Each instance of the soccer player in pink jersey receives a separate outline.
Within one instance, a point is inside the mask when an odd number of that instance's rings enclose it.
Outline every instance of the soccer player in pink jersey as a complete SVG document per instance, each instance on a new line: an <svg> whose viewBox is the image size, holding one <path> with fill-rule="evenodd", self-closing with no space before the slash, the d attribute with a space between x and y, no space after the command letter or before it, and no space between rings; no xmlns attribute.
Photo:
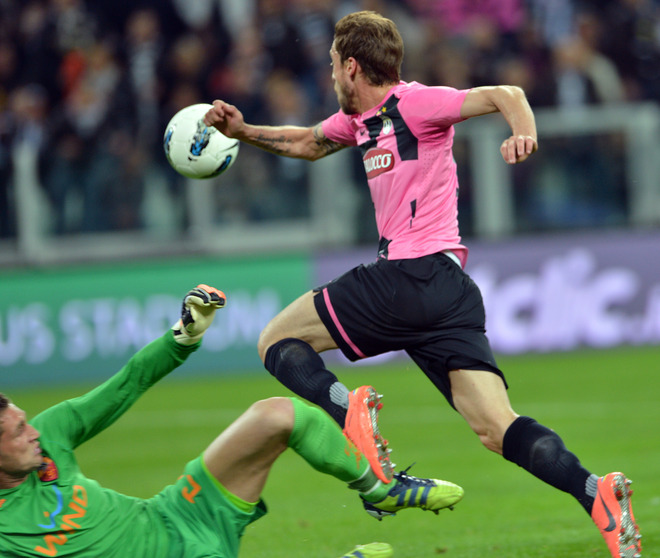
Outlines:
<svg viewBox="0 0 660 558"><path fill-rule="evenodd" d="M403 474L393 472L386 445L378 430L379 396L370 385L350 391L326 367L318 353L337 348L352 361L396 350L405 350L451 404L461 414L486 447L551 485L574 496L598 526L613 557L641 557L640 535L631 510L629 480L619 471L600 477L585 469L554 431L511 409L504 375L498 367L485 334L485 310L479 289L464 271L468 250L461 244L457 216L457 173L452 154L453 126L469 118L499 112L510 126L511 135L503 140L500 150L505 163L518 165L538 150L535 118L522 89L505 85L459 90L400 81L404 45L394 22L376 13L363 11L344 16L336 25L331 50L332 76L340 110L314 127L248 125L237 107L216 99L204 122L231 137L276 154L313 161L352 145L362 153L381 241L376 262L356 267L335 280L302 295L275 317L263 330L257 348L267 370L292 391L325 409L344 429L345 434L360 448L385 483ZM368 512L381 519L377 503L364 503Z"/></svg>

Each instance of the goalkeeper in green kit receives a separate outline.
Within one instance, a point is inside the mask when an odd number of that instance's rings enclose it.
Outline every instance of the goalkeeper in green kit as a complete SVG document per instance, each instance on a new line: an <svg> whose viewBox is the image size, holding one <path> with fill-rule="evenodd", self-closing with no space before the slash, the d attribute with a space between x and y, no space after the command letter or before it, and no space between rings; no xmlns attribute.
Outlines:
<svg viewBox="0 0 660 558"><path fill-rule="evenodd" d="M116 421L151 386L182 364L198 347L217 310L225 305L225 294L214 288L201 284L185 295L181 317L172 329L137 352L119 372L88 394L54 405L28 422L24 412L0 392L0 556L4 557L175 558L237 558L244 528L267 512L260 495L274 461L290 447L318 471L336 477L385 515L413 506L436 512L459 501L464 493L458 485L434 479L394 480L387 485L377 478L362 455L350 444L328 414L295 398L275 397L257 402L224 431L198 457L187 464L178 480L150 499L133 498L105 488L82 474L72 451ZM391 547L384 542L359 546L346 556L387 558L393 555Z"/></svg>

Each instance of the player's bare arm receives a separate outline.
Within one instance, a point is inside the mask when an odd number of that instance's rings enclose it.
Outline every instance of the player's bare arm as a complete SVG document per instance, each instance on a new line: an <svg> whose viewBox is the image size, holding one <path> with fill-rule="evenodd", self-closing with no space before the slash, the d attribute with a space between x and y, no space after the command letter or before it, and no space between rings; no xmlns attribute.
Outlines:
<svg viewBox="0 0 660 558"><path fill-rule="evenodd" d="M322 153L321 157L335 153L340 150L348 146L329 140L323 132L321 122L313 128L313 133L318 150Z"/></svg>
<svg viewBox="0 0 660 558"><path fill-rule="evenodd" d="M522 89L517 86L490 86L473 88L467 95L461 108L461 116L468 118L498 112L502 114L512 130L511 136L504 140L500 148L502 156L507 163L514 164L525 160L538 149L536 124L533 112Z"/></svg>
<svg viewBox="0 0 660 558"><path fill-rule="evenodd" d="M274 154L288 157L305 159L311 161L319 159L335 152L345 146L331 141L325 137L319 124L314 127L284 126L258 126L245 123L243 116L238 108L222 101L216 100L205 116L204 122L208 126L213 126L227 136L255 146Z"/></svg>
<svg viewBox="0 0 660 558"><path fill-rule="evenodd" d="M259 126L245 125L245 134L238 139L277 155L303 159L314 161L343 149L345 145L329 140L323 133L321 123L313 127L281 126Z"/></svg>

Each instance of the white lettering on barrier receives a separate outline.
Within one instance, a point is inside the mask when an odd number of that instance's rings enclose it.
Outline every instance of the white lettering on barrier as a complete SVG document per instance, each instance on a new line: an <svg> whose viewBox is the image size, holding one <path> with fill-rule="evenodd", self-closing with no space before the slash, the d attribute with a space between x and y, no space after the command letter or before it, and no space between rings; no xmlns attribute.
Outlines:
<svg viewBox="0 0 660 558"><path fill-rule="evenodd" d="M537 351L568 350L582 345L604 347L628 343L652 343L660 341L660 284L651 288L641 315L635 315L627 308L634 300L644 296L640 286L640 279L632 269L614 267L598 270L594 256L586 250L574 250L565 255L550 259L541 266L537 274L519 274L498 282L494 266L482 265L471 270L471 275L482 291L486 307L487 333L495 352L514 353Z"/></svg>
<svg viewBox="0 0 660 558"><path fill-rule="evenodd" d="M4 320L0 315L0 365L11 366L22 360L29 364L38 364L46 361L53 355L56 343L54 335L48 324L50 317L50 310L44 303L35 302L23 307L12 305L8 308Z"/></svg>
<svg viewBox="0 0 660 558"><path fill-rule="evenodd" d="M583 345L597 347L618 345L660 343L660 283L642 288L639 274L634 269L619 267L598 268L594 255L587 250L577 249L545 261L537 271L499 279L496 265L481 264L469 271L481 289L486 306L487 333L495 351L504 353L567 350ZM173 324L180 311L180 298L167 294L154 294L144 299L130 298L108 298L69 300L56 310L41 302L32 302L26 305L12 304L0 311L0 366L7 367L18 364L39 365L60 354L67 362L80 362L92 357L126 357L162 333ZM256 293L233 291L230 304L218 314L206 336L202 350L217 353L231 347L255 346L261 329L283 307L278 293L270 289L263 289Z"/></svg>
<svg viewBox="0 0 660 558"><path fill-rule="evenodd" d="M120 298L73 299L67 301L58 309L49 308L46 304L35 302L24 306L12 305L0 314L0 367L18 364L38 364L55 357L57 352L68 362L81 362L93 357L126 357L163 333L174 324L180 313L181 298L166 294L154 294L143 299L128 297ZM255 346L261 330L283 305L278 294L274 289L263 289L255 294L237 290L232 293L231 304L218 313L206 336L202 351L219 352L233 346Z"/></svg>
<svg viewBox="0 0 660 558"><path fill-rule="evenodd" d="M631 319L629 325L630 331L629 340L631 344L638 344L660 342L660 285L655 285L649 292L646 315L637 320Z"/></svg>
<svg viewBox="0 0 660 558"><path fill-rule="evenodd" d="M65 359L72 362L82 361L96 354L100 357L125 356L137 350L166 331L175 322L180 310L181 299L170 295L154 294L143 300L135 298L108 298L67 301L61 308L59 314L59 325L62 333L61 352Z"/></svg>
<svg viewBox="0 0 660 558"><path fill-rule="evenodd" d="M65 303L60 310L59 315L59 323L60 329L63 335L61 347L61 351L64 358L69 361L75 362L83 360L92 354L94 346L94 331L89 319L85 319L86 311L90 301L76 300L70 300Z"/></svg>

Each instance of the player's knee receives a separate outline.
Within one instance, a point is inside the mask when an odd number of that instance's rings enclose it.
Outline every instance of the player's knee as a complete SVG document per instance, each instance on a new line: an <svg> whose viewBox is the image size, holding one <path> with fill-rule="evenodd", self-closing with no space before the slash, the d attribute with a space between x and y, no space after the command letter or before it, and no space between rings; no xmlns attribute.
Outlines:
<svg viewBox="0 0 660 558"><path fill-rule="evenodd" d="M504 434L506 431L506 426L497 424L487 424L473 429L478 436L482 444L489 450L495 453L502 455L503 447Z"/></svg>
<svg viewBox="0 0 660 558"><path fill-rule="evenodd" d="M492 416L484 416L477 420L469 421L471 428L479 438L484 447L495 453L502 455L503 451L504 437L507 430L518 415L513 412L502 413Z"/></svg>
<svg viewBox="0 0 660 558"><path fill-rule="evenodd" d="M488 433L484 434L480 434L479 438L483 445L489 450L502 455L502 447L503 438L501 437L493 436L492 433Z"/></svg>
<svg viewBox="0 0 660 558"><path fill-rule="evenodd" d="M266 358L268 350L275 343L280 340L280 337L274 336L271 330L267 327L262 330L259 336L257 343L257 350L260 358L265 365L266 362Z"/></svg>
<svg viewBox="0 0 660 558"><path fill-rule="evenodd" d="M257 345L257 349L259 357L265 365L266 356L268 349L271 344L264 334L264 331L262 331L258 339Z"/></svg>
<svg viewBox="0 0 660 558"><path fill-rule="evenodd" d="M258 423L260 427L266 430L273 436L283 436L284 440L288 438L294 426L294 422L295 418L293 405L290 399L286 397L273 397L255 402L250 408L250 415L254 421Z"/></svg>

